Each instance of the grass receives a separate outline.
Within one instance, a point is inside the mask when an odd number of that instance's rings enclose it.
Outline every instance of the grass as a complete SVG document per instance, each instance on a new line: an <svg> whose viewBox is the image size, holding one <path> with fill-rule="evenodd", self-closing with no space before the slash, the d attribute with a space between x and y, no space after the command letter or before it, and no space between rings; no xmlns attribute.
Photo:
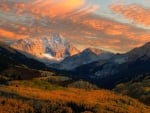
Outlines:
<svg viewBox="0 0 150 113"><path fill-rule="evenodd" d="M34 79L32 80L28 80L16 81L12 81L11 84L12 86L21 87L36 88L38 89L49 90L63 89L65 89L60 86L55 84L48 83L50 82L47 81L38 79Z"/></svg>
<svg viewBox="0 0 150 113"><path fill-rule="evenodd" d="M18 113L73 113L125 113L149 113L150 109L150 107L143 104L136 100L129 97L120 95L108 90L96 89L97 90L91 89L82 89L67 87L63 87L55 83L60 83L62 82L71 80L70 78L58 76L55 76L51 73L44 72L42 76L28 80L18 80L12 81L7 85L1 85L0 88L0 106L2 110L6 111L6 112L3 113L11 113L11 111L7 111L9 107L12 111L12 113L16 113L18 108ZM146 78L142 85L144 87L145 91L149 91L149 80L147 79ZM134 84L134 89L137 89L141 88L141 82L136 82L135 86ZM81 81L77 82L75 82L75 85L83 86L88 84ZM125 85L123 84L119 85L120 89ZM26 106L22 108L20 105ZM14 104L16 106L18 106L13 108Z"/></svg>
<svg viewBox="0 0 150 113"><path fill-rule="evenodd" d="M133 99L126 96L117 95L114 93L110 91L106 90L87 90L72 88L62 88L58 89L54 88L52 88L56 90L47 90L43 89L43 85L42 87L39 85L44 84L40 81L34 80L30 81L16 81L11 85L13 86L1 86L0 88L0 92L6 92L10 94L11 95L12 93L16 95L19 95L20 97L29 98L34 101L34 100L38 100L40 102L38 103L45 102L52 102L52 106L55 103L59 103L58 106L59 106L58 109L60 108L60 105L64 105L75 111L75 108L78 109L84 110L89 109L87 110L96 113L105 113L103 112L112 113L132 113L130 112L139 113L147 113L150 111L150 107L144 105ZM47 86L47 83L43 83L46 84L44 87ZM18 86L16 88L16 84L20 86ZM49 108L45 108L43 109L47 109ZM70 112L65 112L68 113Z"/></svg>
<svg viewBox="0 0 150 113"><path fill-rule="evenodd" d="M0 113L29 113L33 111L32 106L31 108L30 104L27 103L16 99L10 99L3 97L1 97L0 100Z"/></svg>
<svg viewBox="0 0 150 113"><path fill-rule="evenodd" d="M150 105L150 78L148 77L146 77L141 80L135 81L131 81L127 83L122 84L124 83L122 83L116 86L116 88L114 88L114 91L118 93L120 93L124 95L127 95L136 99L137 99L142 102L148 105Z"/></svg>

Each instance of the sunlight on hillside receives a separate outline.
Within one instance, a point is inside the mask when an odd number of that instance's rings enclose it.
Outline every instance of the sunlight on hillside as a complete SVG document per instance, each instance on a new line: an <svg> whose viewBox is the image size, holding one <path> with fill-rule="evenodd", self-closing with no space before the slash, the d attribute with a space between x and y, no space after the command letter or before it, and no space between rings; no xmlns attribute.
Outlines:
<svg viewBox="0 0 150 113"><path fill-rule="evenodd" d="M15 82L13 85L9 86L1 86L0 89L0 93L2 97L6 97L9 100L9 98L13 98L19 99L15 101L21 102L18 100L24 100L26 104L25 105L30 107L34 109L34 110L37 109L33 107L31 100L34 101L40 101L39 104L43 102L45 102L58 103L63 106L67 106L68 107L73 111L74 106L75 106L79 109L77 110L90 111L96 113L102 113L107 111L111 113L111 112L120 113L131 113L131 111L135 113L139 113L143 112L144 113L148 113L149 110L150 112L150 108L149 107L142 104L137 101L125 96L117 95L112 92L105 90L88 90L72 88L68 88L51 90L47 90L39 88L35 88L35 86L29 82L29 85L27 86L23 86L26 84L25 82L16 86ZM8 106L12 107L9 101L8 102L6 100L7 104L3 106L3 109ZM68 113L73 113L75 112L65 112ZM42 108L45 109L49 109L47 108ZM48 112L43 112L46 113Z"/></svg>

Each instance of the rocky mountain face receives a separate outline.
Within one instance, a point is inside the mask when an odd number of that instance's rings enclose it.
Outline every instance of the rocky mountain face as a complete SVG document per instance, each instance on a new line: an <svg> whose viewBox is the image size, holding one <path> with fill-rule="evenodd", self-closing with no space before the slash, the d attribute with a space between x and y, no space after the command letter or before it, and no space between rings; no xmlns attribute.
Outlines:
<svg viewBox="0 0 150 113"><path fill-rule="evenodd" d="M5 44L6 43L0 42L0 71L2 71L4 69L15 65L16 66L28 67L34 69L46 69L47 67L46 65L34 59L26 57L26 56L14 49Z"/></svg>
<svg viewBox="0 0 150 113"><path fill-rule="evenodd" d="M104 61L102 60L106 60L110 58L115 54L108 52L98 49L90 48L88 48L84 50L80 53L76 55L71 56L66 58L61 62L59 64L55 64L51 66L53 67L61 70L72 70L82 65L86 64L99 60Z"/></svg>
<svg viewBox="0 0 150 113"><path fill-rule="evenodd" d="M16 49L24 53L27 53L31 55L36 58L46 62L49 63L60 61L69 56L71 56L79 53L79 50L78 50L62 36L58 33L54 33L49 36L45 36L36 38L28 38L19 40L11 44L11 47Z"/></svg>

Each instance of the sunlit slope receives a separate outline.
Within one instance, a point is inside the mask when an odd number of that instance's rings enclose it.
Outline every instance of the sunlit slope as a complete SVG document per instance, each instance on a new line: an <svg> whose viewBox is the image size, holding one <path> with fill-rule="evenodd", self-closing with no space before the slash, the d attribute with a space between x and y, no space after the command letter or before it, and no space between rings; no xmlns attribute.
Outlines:
<svg viewBox="0 0 150 113"><path fill-rule="evenodd" d="M149 113L150 109L150 107L146 106L147 105L142 104L135 100L126 96L116 95L115 93L105 90L87 90L72 88L67 88L52 86L51 84L47 85L47 88L47 89L40 88L40 86L35 87L36 84L32 85L25 85L25 83L20 84L22 83L16 81L9 86L1 86L0 89L0 96L2 97L0 101L3 106L1 105L2 110L7 108L5 107L12 107L13 104L10 104L9 99L14 98L16 102L16 104L21 102L26 106L27 110L31 109L30 112L49 113L79 113L83 112L94 113L145 113ZM22 109L20 105L17 109ZM3 103L3 97L4 99L5 103Z"/></svg>

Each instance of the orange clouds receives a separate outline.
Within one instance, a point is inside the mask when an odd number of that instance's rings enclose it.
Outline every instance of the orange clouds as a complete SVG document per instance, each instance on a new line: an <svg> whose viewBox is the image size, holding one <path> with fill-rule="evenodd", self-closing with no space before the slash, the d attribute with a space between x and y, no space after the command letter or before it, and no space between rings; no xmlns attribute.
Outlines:
<svg viewBox="0 0 150 113"><path fill-rule="evenodd" d="M148 26L150 26L150 9L146 8L143 8L143 7L139 5L135 5L133 4L129 5L121 4L122 5L118 4L112 4L110 8L115 12L118 13L122 14L122 15L128 19L130 19L137 23L142 24Z"/></svg>
<svg viewBox="0 0 150 113"><path fill-rule="evenodd" d="M0 4L0 9L6 11L6 12L10 11L10 9L7 4Z"/></svg>
<svg viewBox="0 0 150 113"><path fill-rule="evenodd" d="M28 36L24 35L15 33L7 30L1 29L0 30L0 35L1 39L3 36L4 38L17 39L26 38Z"/></svg>
<svg viewBox="0 0 150 113"><path fill-rule="evenodd" d="M62 0L58 2L55 0L48 0L42 1L44 0L37 0L39 1L31 2L33 3L29 6L31 9L32 13L39 15L45 16L56 17L54 16L58 16L62 15L61 16L73 11L74 10L82 6L83 4L84 6L84 0Z"/></svg>
<svg viewBox="0 0 150 113"><path fill-rule="evenodd" d="M86 29L88 29L89 32L81 32L86 34L82 36L88 36L88 42L86 38L85 40L86 40L85 42L88 46L88 44L92 46L99 46L99 45L103 48L107 49L108 50L112 50L121 52L130 50L132 48L143 44L149 41L150 41L150 32L146 30L139 28L137 28L128 24L123 24L106 18L96 17L92 17L88 18L88 17L83 19L79 22L86 26L85 30Z"/></svg>
<svg viewBox="0 0 150 113"><path fill-rule="evenodd" d="M11 1L5 0L4 1L0 1L0 9L7 12L9 11L10 12L12 11L19 15L22 14L30 14L35 16L35 14L38 18L40 16L56 17L63 18L61 17L72 15L72 14L76 15L83 15L88 14L93 12L99 8L99 6L94 4L90 6L85 6L87 5L86 0L53 0L35 0L18 2L14 0L15 1Z"/></svg>
<svg viewBox="0 0 150 113"><path fill-rule="evenodd" d="M114 20L107 18L102 17L99 15L95 15L91 13L100 7L96 5L86 6L86 0L29 0L22 0L22 2L17 2L17 0L14 0L14 2L8 0L0 1L0 12L1 10L0 17L0 36L12 39L18 39L28 37L42 37L46 35L49 36L49 32L59 32L61 33L76 45L82 45L86 47L89 46L94 46L98 48L104 48L108 50L116 51L120 51L122 52L127 51L132 48L144 43L150 41L150 32L144 29L136 27L136 26L128 24L124 24ZM123 14L126 18L134 20L134 22L141 23L146 25L150 25L149 22L149 9L145 9L138 6L112 5L111 7L115 12ZM146 19L145 17L146 14Z"/></svg>
<svg viewBox="0 0 150 113"><path fill-rule="evenodd" d="M109 35L121 35L130 28L127 26L127 25L115 22L116 21L112 21L108 19L100 18L95 18L91 19L83 20L83 24L84 24L89 27L89 26L96 30L101 31L104 33L108 34Z"/></svg>
<svg viewBox="0 0 150 113"><path fill-rule="evenodd" d="M32 0L29 2L25 2L9 1L5 0L7 1L0 1L0 9L4 11L14 11L17 13L15 14L29 13L36 14L38 16L50 16L50 17L66 15L66 14L71 12L74 11L75 11L80 8L85 5L85 0L58 0L60 1L52 0Z"/></svg>

